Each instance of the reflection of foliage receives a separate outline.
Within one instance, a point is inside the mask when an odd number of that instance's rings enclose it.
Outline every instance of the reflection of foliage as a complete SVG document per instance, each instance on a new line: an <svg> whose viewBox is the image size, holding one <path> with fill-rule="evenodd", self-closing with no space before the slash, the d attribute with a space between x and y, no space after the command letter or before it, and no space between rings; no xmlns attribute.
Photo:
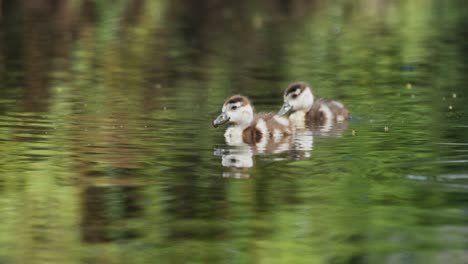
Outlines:
<svg viewBox="0 0 468 264"><path fill-rule="evenodd" d="M306 263L367 261L373 263L385 262L389 256L395 259L408 257L403 251L423 252L415 263L431 263L432 259L423 257L426 250L463 249L456 227L462 224L460 193L454 192L440 193L438 188L400 179L407 175L437 175L463 169L452 164L433 165L438 156L456 159L466 159L459 146L438 146L438 152L434 150L436 141L467 142L466 129L453 128L453 122L466 122L467 106L459 102L466 85L466 45L451 32L466 33L466 9L440 1L431 5L423 1L396 2L392 1L314 1L313 5L300 1L239 1L234 4L223 1L76 1L54 8L52 3L38 14L56 17L64 25L41 21L41 29L56 37L43 44L39 30L33 37L14 27L12 20L33 27L30 19L22 19L22 7L5 0L8 9L2 18L11 28L0 33L0 60L5 60L0 75L9 91L0 91L0 214L0 262L77 262L146 263L158 258L173 262L214 263L229 259L233 262ZM258 109L274 110L281 102L281 87L298 78L312 82L319 95L341 99L349 105L357 119L371 119L375 122L351 123L348 135L343 138L317 138L311 159L298 162L279 161L274 163L258 158L250 180L230 181L220 177L221 168L212 155L212 145L222 142L221 132L211 130L208 120L218 112L223 99L234 92L250 95ZM23 82L29 78L23 66L48 65L40 73L40 82ZM87 223L104 235L87 244L83 234ZM455 226L452 231L439 230L442 224ZM44 100L39 105L30 103L36 99ZM359 130L356 137L351 136L351 130ZM449 104L457 114L450 115ZM445 203L454 200L450 210Z"/></svg>

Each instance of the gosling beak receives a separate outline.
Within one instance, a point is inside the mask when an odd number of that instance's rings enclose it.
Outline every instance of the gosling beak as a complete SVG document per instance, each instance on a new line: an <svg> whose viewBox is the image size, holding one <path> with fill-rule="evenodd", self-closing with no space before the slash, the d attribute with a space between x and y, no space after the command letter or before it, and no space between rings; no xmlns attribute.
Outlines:
<svg viewBox="0 0 468 264"><path fill-rule="evenodd" d="M284 102L283 106L282 106L277 115L280 116L282 116L289 113L290 111L291 113L292 107L288 102Z"/></svg>
<svg viewBox="0 0 468 264"><path fill-rule="evenodd" d="M213 126L216 128L221 125L229 121L230 118L227 116L225 112L221 113L213 122Z"/></svg>

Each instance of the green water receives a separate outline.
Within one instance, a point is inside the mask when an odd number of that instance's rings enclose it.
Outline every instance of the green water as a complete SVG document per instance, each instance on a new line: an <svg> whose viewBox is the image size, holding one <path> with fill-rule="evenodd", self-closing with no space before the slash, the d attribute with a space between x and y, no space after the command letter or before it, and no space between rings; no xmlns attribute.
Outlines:
<svg viewBox="0 0 468 264"><path fill-rule="evenodd" d="M244 1L152 1L146 0L94 1L2 0L0 7L0 263L413 263L468 263L468 7L464 1ZM345 102L353 117L348 125L337 131L302 131L294 143L259 153L250 148L235 148L224 143L224 128L213 129L211 122L219 114L225 98L235 93L249 96L258 111L278 111L281 105L283 89L291 82L301 80L312 84L317 95ZM246 166L237 169L227 165L236 160Z"/></svg>

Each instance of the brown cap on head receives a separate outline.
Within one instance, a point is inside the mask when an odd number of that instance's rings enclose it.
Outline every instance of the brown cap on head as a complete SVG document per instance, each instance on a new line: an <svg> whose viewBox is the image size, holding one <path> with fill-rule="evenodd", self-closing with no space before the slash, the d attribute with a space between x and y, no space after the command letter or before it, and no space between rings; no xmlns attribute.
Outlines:
<svg viewBox="0 0 468 264"><path fill-rule="evenodd" d="M234 103L240 102L242 106L250 104L249 99L247 97L239 95L233 95L225 100L224 104L236 104Z"/></svg>
<svg viewBox="0 0 468 264"><path fill-rule="evenodd" d="M287 89L286 89L284 94L287 95L294 93L298 90L300 90L300 94L307 86L308 88L308 84L304 82L297 82L290 84Z"/></svg>

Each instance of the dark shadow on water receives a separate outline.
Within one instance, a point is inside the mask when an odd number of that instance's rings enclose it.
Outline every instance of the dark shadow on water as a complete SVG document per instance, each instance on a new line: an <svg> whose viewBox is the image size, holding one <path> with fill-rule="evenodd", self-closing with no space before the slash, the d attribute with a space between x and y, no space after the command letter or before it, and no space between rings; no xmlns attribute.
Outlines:
<svg viewBox="0 0 468 264"><path fill-rule="evenodd" d="M132 187L115 185L109 187L87 186L82 193L83 199L82 205L83 217L81 225L82 240L88 243L97 243L108 242L125 239L136 239L143 235L137 233L124 225L125 219L131 218L140 217L142 209L141 206L141 199L138 192L142 187Z"/></svg>

